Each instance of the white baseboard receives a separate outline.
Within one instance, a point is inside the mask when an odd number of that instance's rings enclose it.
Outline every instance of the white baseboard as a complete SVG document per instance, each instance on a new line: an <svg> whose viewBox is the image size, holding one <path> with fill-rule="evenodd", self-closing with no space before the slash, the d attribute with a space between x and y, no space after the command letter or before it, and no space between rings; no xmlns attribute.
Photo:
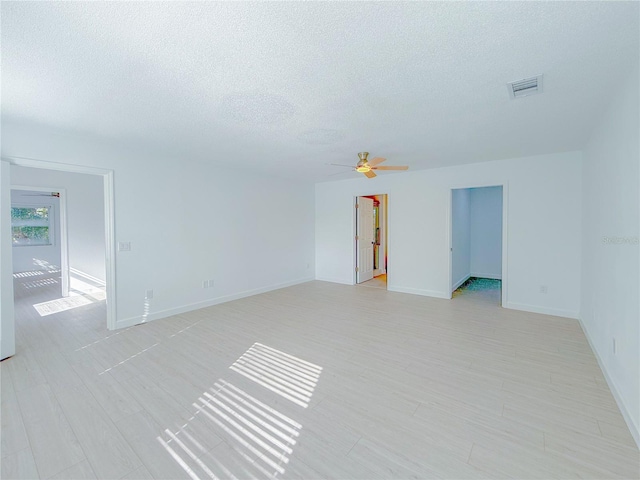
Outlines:
<svg viewBox="0 0 640 480"><path fill-rule="evenodd" d="M311 281L314 278L303 278L296 280L245 291L233 294L214 298L170 309L154 312L147 315L142 315L116 321L116 329L128 327L184 313L251 296Z"/></svg>
<svg viewBox="0 0 640 480"><path fill-rule="evenodd" d="M467 281L467 280L473 276L474 275L467 275L453 285L451 289L452 293L454 291Z"/></svg>
<svg viewBox="0 0 640 480"><path fill-rule="evenodd" d="M105 281L81 271L71 267L69 267L69 272L74 275L83 278L92 282L99 286L103 287L107 287Z"/></svg>
<svg viewBox="0 0 640 480"><path fill-rule="evenodd" d="M556 309L525 304L516 303L512 302L508 302L501 305L505 308L529 312L562 317L574 319L579 319L579 312L560 309Z"/></svg>
<svg viewBox="0 0 640 480"><path fill-rule="evenodd" d="M628 410L617 389L615 384L609 375L607 370L604 366L604 363L599 355L584 323L583 322L582 318L578 318L581 328L596 359L612 394L624 419L637 446L640 450L640 432L637 426L633 422Z"/></svg>
<svg viewBox="0 0 640 480"><path fill-rule="evenodd" d="M476 273L471 273L470 277L483 278L490 279L499 280L503 279L501 274L496 274Z"/></svg>
<svg viewBox="0 0 640 480"><path fill-rule="evenodd" d="M430 290L418 289L410 287L406 287L391 285L387 285L387 290L400 293L405 293L424 296L446 299L451 299L451 294L446 292L436 291Z"/></svg>
<svg viewBox="0 0 640 480"><path fill-rule="evenodd" d="M120 329L134 326L143 323L147 323L145 322L150 320L148 319L145 321L142 320L142 316L138 316L136 317L132 317L125 319L117 320L116 322L116 326L115 330L119 330Z"/></svg>
<svg viewBox="0 0 640 480"><path fill-rule="evenodd" d="M353 283L351 280L347 281L334 277L327 277L317 276L316 275L315 280L341 284L348 285L353 285Z"/></svg>

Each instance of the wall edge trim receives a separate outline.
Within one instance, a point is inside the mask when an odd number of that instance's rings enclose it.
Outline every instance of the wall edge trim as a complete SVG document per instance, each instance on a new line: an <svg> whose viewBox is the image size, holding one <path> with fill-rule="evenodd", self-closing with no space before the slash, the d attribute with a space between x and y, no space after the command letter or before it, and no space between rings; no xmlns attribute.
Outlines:
<svg viewBox="0 0 640 480"><path fill-rule="evenodd" d="M295 280L244 291L234 294L226 295L169 309L154 312L147 315L141 315L118 320L116 324L116 329L126 328L135 325L142 324L180 314L213 306L235 300L240 299L299 284L314 280L310 277L307 277Z"/></svg>
<svg viewBox="0 0 640 480"><path fill-rule="evenodd" d="M612 394L630 432L639 449L640 449L640 432L637 426L633 422L628 410L613 381L608 372L604 367L604 363L594 346L585 324L580 316L578 320L584 334L591 349L604 376L608 386Z"/></svg>
<svg viewBox="0 0 640 480"><path fill-rule="evenodd" d="M522 304L513 302L509 302L502 305L505 308L539 314L555 316L573 319L578 320L579 316L579 312L575 311L560 309L549 308L526 304Z"/></svg>
<svg viewBox="0 0 640 480"><path fill-rule="evenodd" d="M397 286L393 285L388 285L386 290L399 293L404 293L416 295L432 297L446 299L450 299L451 295L450 293L432 290L419 289L410 287Z"/></svg>
<svg viewBox="0 0 640 480"><path fill-rule="evenodd" d="M348 285L353 285L353 284L350 280L346 280L335 277L316 276L314 280L334 283Z"/></svg>
<svg viewBox="0 0 640 480"><path fill-rule="evenodd" d="M471 272L470 277L483 278L490 279L499 280L503 279L501 274L490 274L476 273L472 273Z"/></svg>
<svg viewBox="0 0 640 480"><path fill-rule="evenodd" d="M72 267L69 267L69 271L75 275L76 275L85 279L93 282L102 287L106 287L106 282L98 278L79 270Z"/></svg>

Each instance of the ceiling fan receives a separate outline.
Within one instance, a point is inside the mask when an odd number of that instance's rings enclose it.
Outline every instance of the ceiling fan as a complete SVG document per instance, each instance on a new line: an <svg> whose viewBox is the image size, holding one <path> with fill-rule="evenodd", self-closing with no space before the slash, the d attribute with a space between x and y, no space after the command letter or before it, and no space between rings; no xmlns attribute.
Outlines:
<svg viewBox="0 0 640 480"><path fill-rule="evenodd" d="M408 170L409 166L379 166L383 162L387 159L380 157L376 157L368 161L369 152L360 152L358 154L359 160L355 167L350 165L332 164L330 165L348 167L355 171L362 173L368 178L372 178L377 176L374 170Z"/></svg>

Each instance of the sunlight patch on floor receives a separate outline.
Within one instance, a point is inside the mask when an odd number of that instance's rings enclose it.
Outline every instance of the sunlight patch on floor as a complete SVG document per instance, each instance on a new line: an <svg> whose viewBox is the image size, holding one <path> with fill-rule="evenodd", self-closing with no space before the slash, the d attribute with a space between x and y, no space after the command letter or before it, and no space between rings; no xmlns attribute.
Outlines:
<svg viewBox="0 0 640 480"><path fill-rule="evenodd" d="M33 305L37 312L42 316L46 316L94 303L91 300L83 296L77 295L79 296L72 296L64 298L61 298Z"/></svg>
<svg viewBox="0 0 640 480"><path fill-rule="evenodd" d="M108 368L102 372L98 374L99 376L104 374L118 367L135 358L140 355L141 355L160 344L160 342L157 342L149 347L145 348L125 359L116 364L111 367Z"/></svg>
<svg viewBox="0 0 640 480"><path fill-rule="evenodd" d="M15 278L25 278L37 276L50 275L54 273L58 273L61 271L59 270L46 271L40 270L38 271L32 271L18 272L13 274L14 279Z"/></svg>
<svg viewBox="0 0 640 480"><path fill-rule="evenodd" d="M229 469L241 467L244 476L251 477L273 478L284 473L302 428L301 424L281 413L227 381L219 379L210 390L203 393L193 405L196 410L193 416L178 430L173 432L167 429L156 439L190 478L238 478ZM222 436L233 452L235 459L225 457L226 466L216 455L209 454L199 441L188 431L194 421L202 421L207 429L211 429L214 434ZM231 466L232 462L239 465Z"/></svg>
<svg viewBox="0 0 640 480"><path fill-rule="evenodd" d="M30 281L22 282L21 285L26 289L42 288L54 285L59 284L59 280L54 278L45 278L43 279L39 279Z"/></svg>
<svg viewBox="0 0 640 480"><path fill-rule="evenodd" d="M250 379L266 388L295 403L306 408L310 400L321 372L323 368L314 364L259 343L255 343L232 365L230 369Z"/></svg>

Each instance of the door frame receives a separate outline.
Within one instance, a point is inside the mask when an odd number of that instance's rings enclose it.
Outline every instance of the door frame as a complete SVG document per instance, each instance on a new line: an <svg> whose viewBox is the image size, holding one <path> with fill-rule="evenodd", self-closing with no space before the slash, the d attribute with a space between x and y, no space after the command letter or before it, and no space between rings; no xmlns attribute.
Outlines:
<svg viewBox="0 0 640 480"><path fill-rule="evenodd" d="M105 264L106 306L106 326L108 330L115 330L117 326L116 268L115 211L114 170L87 166L58 163L23 157L6 157L1 160L11 163L11 165L72 173L78 173L101 176L103 180L104 219L105 229ZM16 323L13 317L12 324Z"/></svg>
<svg viewBox="0 0 640 480"><path fill-rule="evenodd" d="M363 206L369 202L371 206L371 213L373 217L373 210L375 201L369 197L359 196L356 200L356 239L355 239L357 255L356 262L356 280L358 284L363 283L374 278L373 259L375 238L374 238L372 229L367 233L363 233L362 224L364 223L363 218L367 218L362 213ZM369 258L371 262L371 278L362 279L363 271L361 271L368 255L365 255L363 260L363 248L367 249L371 248L371 255ZM367 239L372 237L371 247L362 242L364 235ZM361 200L365 198L368 202Z"/></svg>
<svg viewBox="0 0 640 480"><path fill-rule="evenodd" d="M353 266L352 271L352 285L357 285L357 274L356 270L357 264L358 247L357 242L355 239L357 235L357 210L356 206L358 197L377 196L385 195L387 200L386 203L385 219L386 223L387 234L385 238L387 254L390 255L390 246L388 238L389 226L388 220L389 218L389 194L388 190L381 191L377 190L373 193L367 192L354 195L352 199L352 238L353 242L352 263ZM389 279L390 279L388 271L386 272L387 284L389 286Z"/></svg>
<svg viewBox="0 0 640 480"><path fill-rule="evenodd" d="M374 268L374 277L381 275L386 274L386 269L385 256L384 254L386 250L386 208L385 201L381 201L378 207L378 217L380 225L380 243L378 251L378 260L379 262L377 271L379 275L375 275L376 270ZM380 195L383 199L387 196Z"/></svg>
<svg viewBox="0 0 640 480"><path fill-rule="evenodd" d="M60 187L39 187L20 185L11 185L11 190L33 191L40 192L60 192L59 203L59 212L57 212L59 225L59 238L55 239L59 242L60 250L60 265L61 275L62 297L69 297L69 273L68 250L68 228L67 221L66 188Z"/></svg>
<svg viewBox="0 0 640 480"><path fill-rule="evenodd" d="M453 220L452 216L453 206L453 190L474 188L497 187L502 187L502 233L501 298L501 308L508 304L508 208L509 188L507 180L500 182L493 182L470 184L449 187L449 197L447 217L448 240L447 245L448 271L447 290L449 299L452 298L451 288L453 275L452 269L453 265L452 259L453 251Z"/></svg>

